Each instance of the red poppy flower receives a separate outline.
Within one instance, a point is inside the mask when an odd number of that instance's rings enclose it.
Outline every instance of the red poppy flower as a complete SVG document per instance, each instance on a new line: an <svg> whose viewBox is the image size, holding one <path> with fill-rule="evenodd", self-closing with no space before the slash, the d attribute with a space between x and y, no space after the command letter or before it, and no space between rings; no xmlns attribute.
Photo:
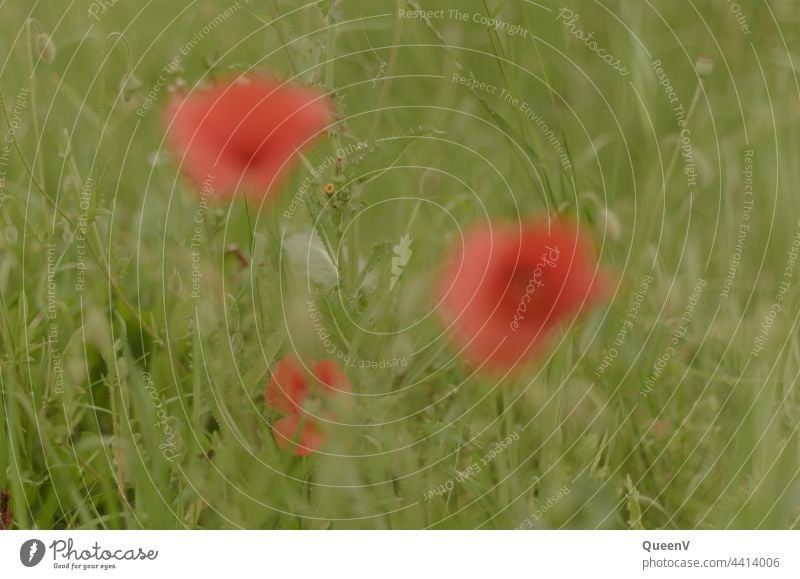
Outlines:
<svg viewBox="0 0 800 579"><path fill-rule="evenodd" d="M223 80L207 90L177 94L168 102L165 118L168 140L180 159L181 169L204 193L231 197L239 187L256 197L263 198L276 189L295 161L296 153L309 144L327 125L331 110L328 99L312 89L285 85L275 79L260 77Z"/></svg>
<svg viewBox="0 0 800 579"><path fill-rule="evenodd" d="M288 356L281 360L274 369L265 391L266 402L276 410L286 413L292 414L300 411L302 403L308 395L308 377L305 370L296 358Z"/></svg>
<svg viewBox="0 0 800 579"><path fill-rule="evenodd" d="M273 371L265 392L267 403L276 410L288 414L300 413L303 404L308 397L318 394L325 395L338 392L351 392L351 385L348 378L339 368L333 360L326 359L315 363L311 366L312 377L295 356L287 356L280 361Z"/></svg>
<svg viewBox="0 0 800 579"><path fill-rule="evenodd" d="M273 427L276 443L283 448L291 447L302 418L304 418L303 430L300 436L300 445L296 446L295 454L302 455L319 448L324 439L314 419L309 416L302 417L303 405L311 397L324 397L339 393L349 393L352 389L350 381L333 360L326 359L313 363L309 372L295 356L287 356L279 362L273 371L265 390L265 397L268 404L277 411L289 415L275 423Z"/></svg>
<svg viewBox="0 0 800 579"><path fill-rule="evenodd" d="M512 369L526 362L540 350L546 338L557 325L569 323L580 312L605 294L605 276L599 269L590 243L580 234L574 225L564 222L540 220L520 226L481 225L467 232L461 245L446 258L438 285L439 310L444 322L452 329L452 338L469 363L490 370Z"/></svg>
<svg viewBox="0 0 800 579"><path fill-rule="evenodd" d="M292 449L297 456L304 456L319 449L324 442L324 438L315 421L309 417L304 418L299 414L292 414L275 422L273 429L274 438L278 447L286 450ZM301 426L303 421L301 432L297 431Z"/></svg>

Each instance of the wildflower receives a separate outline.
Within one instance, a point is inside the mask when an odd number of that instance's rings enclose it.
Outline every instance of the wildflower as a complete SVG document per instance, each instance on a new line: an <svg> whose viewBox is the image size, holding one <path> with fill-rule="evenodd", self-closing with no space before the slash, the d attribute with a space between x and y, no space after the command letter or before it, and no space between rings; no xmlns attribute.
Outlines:
<svg viewBox="0 0 800 579"><path fill-rule="evenodd" d="M318 424L314 418L303 414L303 404L312 398L323 399L341 393L349 393L352 389L348 378L333 360L326 359L313 363L309 372L295 356L286 356L274 369L265 391L266 403L277 411L287 415L272 426L277 446L284 448L294 447L295 455L305 455L320 448L324 439ZM294 445L299 427L302 427L297 445Z"/></svg>
<svg viewBox="0 0 800 579"><path fill-rule="evenodd" d="M287 450L292 449L297 456L305 456L319 449L324 442L324 437L315 421L309 417L304 417L299 414L292 414L275 422L272 429L277 447ZM299 435L297 429L301 427L301 422L303 423Z"/></svg>
<svg viewBox="0 0 800 579"><path fill-rule="evenodd" d="M468 362L489 370L512 369L528 361L540 352L545 341L554 328L570 323L576 315L603 296L605 287L605 275L599 271L590 243L580 234L575 226L565 222L538 220L521 226L495 225L490 224L478 226L465 233L462 245L450 253L440 274L437 292L441 317L452 333L452 339Z"/></svg>
<svg viewBox="0 0 800 579"><path fill-rule="evenodd" d="M172 95L166 108L165 121L169 142L180 160L181 169L199 189L203 183L213 182L215 195L231 197L240 187L251 196L262 199L273 193L294 164L297 153L309 144L327 125L330 114L329 101L315 90L283 84L271 78L251 77L243 79L230 79L218 82L210 89L189 93L179 89Z"/></svg>

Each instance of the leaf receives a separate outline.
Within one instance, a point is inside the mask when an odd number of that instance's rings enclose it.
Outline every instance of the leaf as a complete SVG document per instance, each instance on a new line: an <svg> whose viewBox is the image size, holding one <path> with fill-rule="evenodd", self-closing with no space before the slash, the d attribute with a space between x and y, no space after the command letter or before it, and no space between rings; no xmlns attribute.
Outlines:
<svg viewBox="0 0 800 579"><path fill-rule="evenodd" d="M366 282L369 275L374 269L390 252L392 246L392 242L381 242L383 243L374 244L366 261L361 269L360 275L356 287L359 288Z"/></svg>
<svg viewBox="0 0 800 579"><path fill-rule="evenodd" d="M336 286L338 282L338 272L337 265L331 258L315 230L309 229L290 235L284 242L284 248L289 264L299 272L307 275L309 279L326 288L330 288Z"/></svg>
<svg viewBox="0 0 800 579"><path fill-rule="evenodd" d="M606 478L608 469L607 466L601 464L606 447L608 443L608 433L605 432L597 448L596 454L592 462L589 475L590 479L597 479L602 480Z"/></svg>
<svg viewBox="0 0 800 579"><path fill-rule="evenodd" d="M253 233L253 246L251 258L251 270L256 271L262 263L266 254L267 240L266 236L262 233Z"/></svg>
<svg viewBox="0 0 800 579"><path fill-rule="evenodd" d="M312 192L312 188L308 188L303 197L305 207L308 212L311 221L331 261L335 261L334 254L332 249L328 241L328 229L336 229L331 217L332 211L324 211L322 205Z"/></svg>
<svg viewBox="0 0 800 579"><path fill-rule="evenodd" d="M641 508L639 500L639 492L633 484L629 475L627 475L625 484L627 491L627 507L629 515L628 522L629 528L640 530L644 529L642 522L642 517Z"/></svg>

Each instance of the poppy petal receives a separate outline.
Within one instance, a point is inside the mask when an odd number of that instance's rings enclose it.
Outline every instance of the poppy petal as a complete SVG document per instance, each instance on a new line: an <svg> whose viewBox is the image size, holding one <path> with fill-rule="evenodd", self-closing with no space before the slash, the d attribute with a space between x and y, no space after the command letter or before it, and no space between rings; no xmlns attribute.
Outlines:
<svg viewBox="0 0 800 579"><path fill-rule="evenodd" d="M295 163L296 154L324 129L329 120L331 108L328 100L315 90L288 85L264 76L222 80L209 89L175 95L167 105L165 117L168 139L180 162L182 171L204 192L214 196L231 197L240 186L253 197L263 198L279 187L286 174Z"/></svg>
<svg viewBox="0 0 800 579"><path fill-rule="evenodd" d="M302 405L309 393L308 376L300 361L295 356L287 356L281 360L273 370L265 391L265 397L268 404L275 410L289 414L294 414L300 412Z"/></svg>
<svg viewBox="0 0 800 579"><path fill-rule="evenodd" d="M352 387L347 375L339 368L335 361L328 359L323 359L316 364L314 368L314 373L317 379L324 388L338 392L352 392Z"/></svg>
<svg viewBox="0 0 800 579"><path fill-rule="evenodd" d="M605 296L605 274L600 272L591 245L573 224L563 221L536 220L520 227L492 224L479 226L465 233L463 245L450 252L441 271L437 290L441 318L452 330L452 339L469 363L491 370L512 369L528 361L541 351L542 346L555 327L567 324L578 314Z"/></svg>
<svg viewBox="0 0 800 579"><path fill-rule="evenodd" d="M304 456L320 449L324 441L324 437L316 424L312 419L297 414L293 414L275 422L272 428L275 442L278 447L285 450L292 449L297 456Z"/></svg>

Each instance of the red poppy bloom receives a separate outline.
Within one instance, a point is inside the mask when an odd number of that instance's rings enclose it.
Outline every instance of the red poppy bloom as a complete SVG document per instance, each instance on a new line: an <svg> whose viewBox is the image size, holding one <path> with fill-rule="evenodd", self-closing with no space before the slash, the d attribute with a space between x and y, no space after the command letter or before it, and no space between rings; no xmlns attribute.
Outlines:
<svg viewBox="0 0 800 579"><path fill-rule="evenodd" d="M219 82L209 89L196 92L176 94L168 103L165 118L168 140L179 158L182 170L198 187L208 194L231 197L238 187L261 199L277 188L285 175L294 164L296 154L327 126L331 108L328 100L318 92L307 88L285 85L271 78L249 77Z"/></svg>
<svg viewBox="0 0 800 579"><path fill-rule="evenodd" d="M265 390L266 401L274 409L289 416L275 422L273 427L276 443L283 448L291 446L303 417L303 428L299 440L300 444L295 447L295 454L302 455L319 448L324 439L314 419L309 416L302 417L303 405L309 398L318 397L322 398L338 393L347 393L353 390L349 380L333 360L326 359L313 363L308 371L295 356L286 356L274 369Z"/></svg>
<svg viewBox="0 0 800 579"><path fill-rule="evenodd" d="M292 414L275 422L272 428L275 441L278 447L286 450L292 449L297 456L304 456L319 449L324 442L324 438L315 421L309 417L304 418L299 414ZM303 421L301 432L297 431L301 426Z"/></svg>
<svg viewBox="0 0 800 579"><path fill-rule="evenodd" d="M565 222L540 220L518 226L481 225L467 232L460 247L452 251L445 261L438 285L440 315L452 331L452 338L469 363L491 370L511 369L526 362L540 350L544 341L556 326L568 323L580 312L603 296L605 289L604 274L600 272L590 243L580 234L575 226Z"/></svg>
<svg viewBox="0 0 800 579"><path fill-rule="evenodd" d="M273 370L265 391L266 402L276 410L285 413L292 414L300 411L302 403L308 395L309 386L307 373L298 360L294 357L286 356Z"/></svg>
<svg viewBox="0 0 800 579"><path fill-rule="evenodd" d="M333 360L326 359L315 363L310 367L313 376L305 369L300 361L294 356L287 356L280 361L273 371L265 392L267 403L277 411L287 414L299 413L306 399L315 395L325 395L338 392L346 393L351 391L351 385L348 378L339 368Z"/></svg>

